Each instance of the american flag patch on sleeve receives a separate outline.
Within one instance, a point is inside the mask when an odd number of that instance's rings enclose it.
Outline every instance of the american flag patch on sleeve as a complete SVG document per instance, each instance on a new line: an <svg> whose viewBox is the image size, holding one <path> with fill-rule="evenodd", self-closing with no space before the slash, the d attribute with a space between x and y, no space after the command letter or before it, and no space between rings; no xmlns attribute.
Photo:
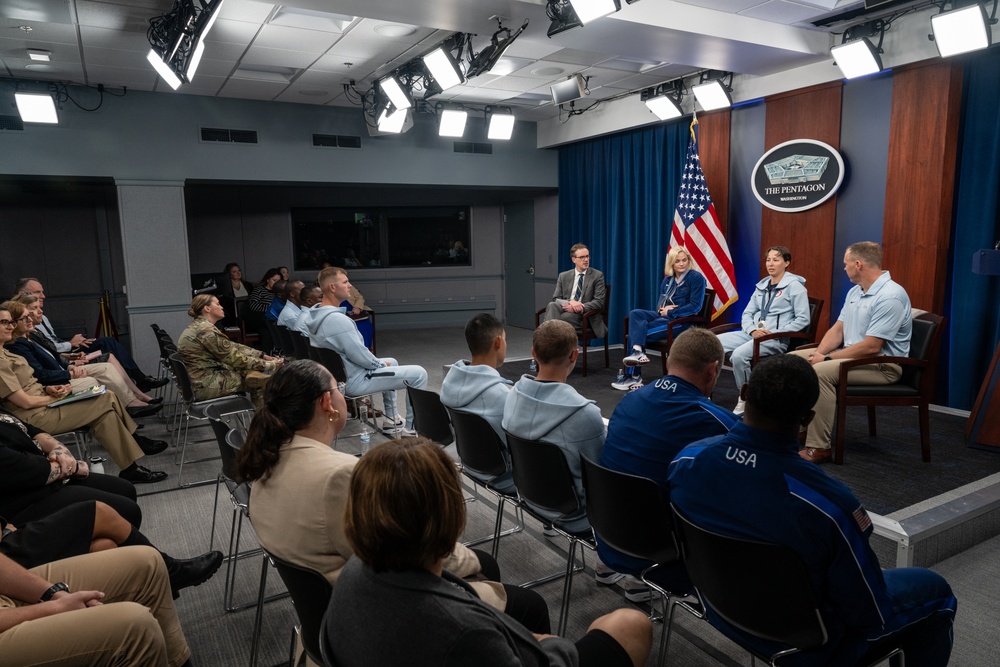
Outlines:
<svg viewBox="0 0 1000 667"><path fill-rule="evenodd" d="M853 512L853 516L858 526L862 533L868 530L872 525L870 517L864 507L859 505L859 507Z"/></svg>

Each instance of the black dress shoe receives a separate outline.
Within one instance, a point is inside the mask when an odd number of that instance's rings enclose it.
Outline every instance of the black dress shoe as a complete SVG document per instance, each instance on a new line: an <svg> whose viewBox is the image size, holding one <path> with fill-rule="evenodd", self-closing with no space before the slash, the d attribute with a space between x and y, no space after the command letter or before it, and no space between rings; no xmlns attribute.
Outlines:
<svg viewBox="0 0 1000 667"><path fill-rule="evenodd" d="M159 397L152 398L148 401L147 402L148 405L158 405L162 404L163 400L163 396L157 396Z"/></svg>
<svg viewBox="0 0 1000 667"><path fill-rule="evenodd" d="M161 440L154 440L145 436L139 435L133 433L133 437L142 450L147 455L154 455L162 452L167 449L168 443Z"/></svg>
<svg viewBox="0 0 1000 667"><path fill-rule="evenodd" d="M161 481L167 478L167 473L160 471L156 471L150 470L134 462L132 465L119 473L119 477L135 484L144 483L153 483Z"/></svg>
<svg viewBox="0 0 1000 667"><path fill-rule="evenodd" d="M163 386L169 383L169 379L165 377L163 378L156 378L147 375L135 381L136 386L144 393Z"/></svg>
<svg viewBox="0 0 1000 667"><path fill-rule="evenodd" d="M219 551L212 551L194 558L186 559L165 558L172 592L176 595L181 589L192 586L198 586L211 578L220 567L223 561L223 554Z"/></svg>
<svg viewBox="0 0 1000 667"><path fill-rule="evenodd" d="M146 404L148 405L126 407L127 412L133 419L151 416L157 413L162 409L163 405L158 405Z"/></svg>

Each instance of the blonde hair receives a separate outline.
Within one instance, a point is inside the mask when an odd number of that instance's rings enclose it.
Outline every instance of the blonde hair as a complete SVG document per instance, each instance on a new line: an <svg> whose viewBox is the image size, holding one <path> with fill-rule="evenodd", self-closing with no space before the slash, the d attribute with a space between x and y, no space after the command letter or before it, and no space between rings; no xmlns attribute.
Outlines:
<svg viewBox="0 0 1000 667"><path fill-rule="evenodd" d="M689 259L689 269L695 269L695 263L689 252L682 246L674 246L668 253L665 260L664 273L667 276L674 276L674 271L673 266L679 254L683 253Z"/></svg>
<svg viewBox="0 0 1000 667"><path fill-rule="evenodd" d="M214 296L210 294L199 294L193 298L191 305L187 313L190 317L194 318L199 317L204 309L210 305Z"/></svg>

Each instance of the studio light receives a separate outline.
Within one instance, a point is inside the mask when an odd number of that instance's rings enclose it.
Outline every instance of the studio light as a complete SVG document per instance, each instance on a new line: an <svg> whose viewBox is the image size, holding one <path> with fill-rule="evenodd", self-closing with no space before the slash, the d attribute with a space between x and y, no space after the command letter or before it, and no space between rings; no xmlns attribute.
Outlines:
<svg viewBox="0 0 1000 667"><path fill-rule="evenodd" d="M711 71L702 73L699 84L692 86L692 91L703 110L708 111L730 107L733 103L730 95L732 88L724 82L727 76L732 81L732 73Z"/></svg>
<svg viewBox="0 0 1000 667"><path fill-rule="evenodd" d="M224 0L175 0L173 7L167 14L151 19L147 37L151 47L147 59L162 78L175 90L182 84L192 80L204 54L205 46L204 41L218 17Z"/></svg>
<svg viewBox="0 0 1000 667"><path fill-rule="evenodd" d="M439 136L446 137L461 137L463 136L468 114L464 109L440 109Z"/></svg>
<svg viewBox="0 0 1000 667"><path fill-rule="evenodd" d="M381 113L377 121L379 131L388 133L397 134L401 132L406 120L408 109L394 109L391 105L387 105Z"/></svg>
<svg viewBox="0 0 1000 667"><path fill-rule="evenodd" d="M932 38L941 57L948 57L989 47L991 43L991 24L996 20L987 16L985 7L980 3L970 6L938 14L931 17ZM994 2L994 14L998 5Z"/></svg>
<svg viewBox="0 0 1000 667"><path fill-rule="evenodd" d="M641 94L641 99L652 112L661 120L667 120L680 117L684 114L680 106L681 94L681 80L667 84L663 84L657 87L644 90Z"/></svg>
<svg viewBox="0 0 1000 667"><path fill-rule="evenodd" d="M37 123L58 124L58 118L55 104L51 95L46 93L15 92L15 99L16 105L22 121L26 123Z"/></svg>
<svg viewBox="0 0 1000 667"><path fill-rule="evenodd" d="M584 25L595 19L603 17L620 10L620 0L569 0L577 16Z"/></svg>
<svg viewBox="0 0 1000 667"><path fill-rule="evenodd" d="M472 58L468 65L466 77L471 78L490 71L514 41L525 29L529 22L527 18L518 30L512 33L509 29L503 27L502 22L498 18L498 29L492 36L490 44ZM505 36L501 37L502 32Z"/></svg>
<svg viewBox="0 0 1000 667"><path fill-rule="evenodd" d="M546 13L551 22L547 32L548 38L575 28L582 27L583 23L577 15L573 7L568 0L547 0L546 9Z"/></svg>
<svg viewBox="0 0 1000 667"><path fill-rule="evenodd" d="M442 45L423 56L423 62L431 76L439 87L441 92L462 84L464 79L460 68L452 54Z"/></svg>
<svg viewBox="0 0 1000 667"><path fill-rule="evenodd" d="M493 108L487 107L488 125L488 129L487 138L493 140L508 140L511 138L515 122L515 118L509 108Z"/></svg>
<svg viewBox="0 0 1000 667"><path fill-rule="evenodd" d="M851 79L876 73L882 72L883 66L880 55L882 51L881 47L886 23L879 19L849 29L844 32L843 43L831 48L831 54L846 79ZM869 38L878 35L878 45L873 44Z"/></svg>
<svg viewBox="0 0 1000 667"><path fill-rule="evenodd" d="M412 107L412 100L410 96L395 76L391 75L378 82L379 89L389 98L395 108L402 110Z"/></svg>

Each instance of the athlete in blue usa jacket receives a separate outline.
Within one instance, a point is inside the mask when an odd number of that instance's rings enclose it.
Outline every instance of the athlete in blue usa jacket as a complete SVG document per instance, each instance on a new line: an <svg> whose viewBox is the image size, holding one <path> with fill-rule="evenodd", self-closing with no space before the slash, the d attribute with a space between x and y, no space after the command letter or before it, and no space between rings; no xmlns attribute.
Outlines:
<svg viewBox="0 0 1000 667"><path fill-rule="evenodd" d="M855 665L866 652L882 645L903 645L907 666L946 666L951 650L955 599L946 581L934 572L920 568L882 569L868 542L873 529L866 511L847 487L798 455L797 429L809 416L819 394L817 377L806 361L786 355L768 358L753 369L748 388L744 420L727 435L705 439L684 448L669 467L670 501L681 514L702 528L719 533L786 545L796 551L808 568L829 638L825 646L783 658L785 665ZM709 609L709 621L737 643L770 655L786 647L751 637L727 624Z"/></svg>

